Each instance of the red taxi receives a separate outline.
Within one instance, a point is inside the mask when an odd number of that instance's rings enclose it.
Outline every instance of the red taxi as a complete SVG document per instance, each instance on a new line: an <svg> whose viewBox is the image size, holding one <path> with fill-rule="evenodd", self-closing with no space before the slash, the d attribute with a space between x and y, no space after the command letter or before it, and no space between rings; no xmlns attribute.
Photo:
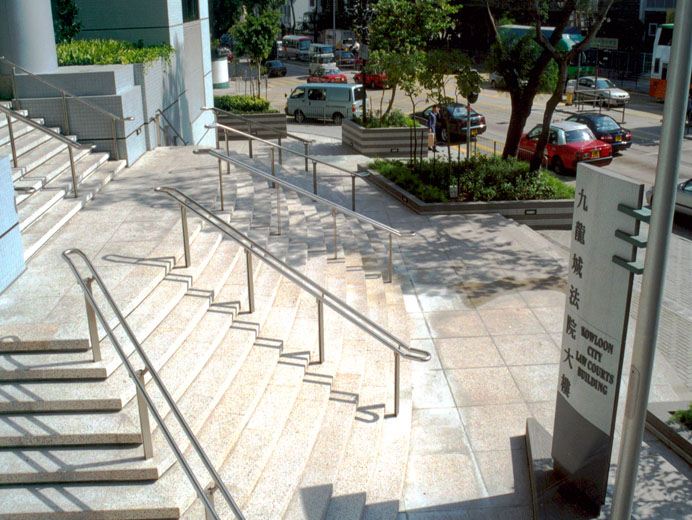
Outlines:
<svg viewBox="0 0 692 520"><path fill-rule="evenodd" d="M363 73L363 70L354 75L354 79L355 83L360 83L371 89L380 88L382 89L387 88L386 73L384 72Z"/></svg>
<svg viewBox="0 0 692 520"><path fill-rule="evenodd" d="M308 83L347 83L347 77L339 71L340 70L335 68L333 69L320 69L308 76Z"/></svg>
<svg viewBox="0 0 692 520"><path fill-rule="evenodd" d="M586 162L601 166L609 164L612 160L612 148L610 144L597 140L593 133L586 125L569 121L560 121L551 123L549 136L545 151L545 158L549 166L557 173L563 174L568 171L575 172L578 162ZM529 132L523 135L519 145L519 157L525 159L530 159L535 151L541 132L542 125L537 125Z"/></svg>

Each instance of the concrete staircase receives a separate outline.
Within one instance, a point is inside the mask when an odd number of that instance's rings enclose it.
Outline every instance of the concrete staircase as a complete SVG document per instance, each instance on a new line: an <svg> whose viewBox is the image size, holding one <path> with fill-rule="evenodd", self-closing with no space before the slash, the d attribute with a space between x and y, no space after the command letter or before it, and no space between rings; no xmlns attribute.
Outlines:
<svg viewBox="0 0 692 520"><path fill-rule="evenodd" d="M248 314L245 257L238 245L190 218L192 266L179 268L182 256L178 223L147 257L161 260L154 266L142 261L111 290L134 332L246 518L396 518L405 473L411 417L411 363L402 361L402 399L399 417L385 419L393 404L393 354L352 324L325 307L326 361L317 365L317 304L309 295L259 261L254 262L256 311ZM102 361L94 363L87 340L38 341L2 343L0 358L0 457L0 518L203 518L203 507L152 418L154 457L144 461L134 386L109 340L101 338ZM282 235L276 235L276 193L264 182L236 169L225 187L226 217L233 226L407 342L408 334L402 291L396 284L385 284L386 258L375 232L355 221L338 216L339 244L334 252L331 212L289 191L281 191ZM146 384L166 423L204 486L211 482L153 382L147 377ZM134 366L143 366L118 326L115 331ZM214 500L222 517L233 517L217 492Z"/></svg>
<svg viewBox="0 0 692 520"><path fill-rule="evenodd" d="M20 121L13 121L12 125L17 156L17 167L13 168L13 180L16 192L15 198L23 240L25 261L31 258L37 250L125 167L125 161L108 161L109 153L95 153L87 149L74 151L75 171L78 187L78 197L74 197L72 179L67 145L31 126ZM12 156L7 119L4 114L0 118L0 156ZM28 117L27 111L21 109L18 114ZM76 140L76 136L68 136L71 140ZM43 119L33 119L42 124ZM50 128L58 133L59 128Z"/></svg>

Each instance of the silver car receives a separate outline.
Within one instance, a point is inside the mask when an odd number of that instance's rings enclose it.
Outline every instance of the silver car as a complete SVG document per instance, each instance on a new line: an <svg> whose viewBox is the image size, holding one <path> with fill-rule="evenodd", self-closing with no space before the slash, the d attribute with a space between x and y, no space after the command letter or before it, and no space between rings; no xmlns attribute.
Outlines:
<svg viewBox="0 0 692 520"><path fill-rule="evenodd" d="M686 181L678 184L676 192L675 211L681 213L692 216L692 178ZM647 204L651 205L654 191L654 186L646 193Z"/></svg>
<svg viewBox="0 0 692 520"><path fill-rule="evenodd" d="M575 94L579 100L599 102L610 105L624 105L630 101L630 97L629 93L619 88L610 80L606 78L597 78L593 76L586 76L578 78Z"/></svg>

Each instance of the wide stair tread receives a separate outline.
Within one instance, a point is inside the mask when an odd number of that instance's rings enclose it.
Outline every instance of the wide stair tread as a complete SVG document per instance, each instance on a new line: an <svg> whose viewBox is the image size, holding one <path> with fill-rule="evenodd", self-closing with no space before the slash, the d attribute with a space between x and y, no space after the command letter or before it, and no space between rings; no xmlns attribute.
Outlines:
<svg viewBox="0 0 692 520"><path fill-rule="evenodd" d="M37 147L41 144L51 139L50 135L37 129L33 129L25 133L22 136L15 139L15 149L18 159L19 166L24 166L25 164L21 159L21 157ZM12 149L9 142L0 147L0 156L12 157ZM54 131L59 132L59 128L55 127L47 127Z"/></svg>
<svg viewBox="0 0 692 520"><path fill-rule="evenodd" d="M12 121L12 127L13 135L15 139L25 134L34 130L33 126L17 120ZM9 130L7 124L7 118L5 114L0 115L0 120L5 124L0 124L0 147L8 144L10 140L9 135ZM42 125L44 124L43 118L30 118L35 122Z"/></svg>

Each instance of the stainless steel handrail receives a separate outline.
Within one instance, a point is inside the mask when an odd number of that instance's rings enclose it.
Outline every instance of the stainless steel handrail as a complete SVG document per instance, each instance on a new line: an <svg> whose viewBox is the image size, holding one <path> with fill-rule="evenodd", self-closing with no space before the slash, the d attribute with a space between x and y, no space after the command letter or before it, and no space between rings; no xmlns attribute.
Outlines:
<svg viewBox="0 0 692 520"><path fill-rule="evenodd" d="M398 416L399 406L399 372L400 358L423 362L432 358L429 352L411 347L382 327L300 272L279 259L267 250L191 198L174 188L166 187L157 187L154 191L162 193L177 201L182 209L187 208L243 247L249 260L254 255L314 297L318 303L318 323L322 323L322 305L326 305L394 352L395 359L394 396L394 416ZM248 260L248 289L250 309L254 312L254 289L252 283L252 264ZM320 362L324 361L323 346L323 332L321 327L319 331L320 345ZM185 230L185 222L183 222L183 240L189 240Z"/></svg>
<svg viewBox="0 0 692 520"><path fill-rule="evenodd" d="M185 145L189 144L186 141L177 130L170 121L165 115L161 109L157 109L155 113L156 115L155 119L157 127L157 131L161 131L161 128L159 120L159 116L163 118L176 135L183 143Z"/></svg>
<svg viewBox="0 0 692 520"><path fill-rule="evenodd" d="M106 110L96 106L65 90L43 79L39 76L20 66L12 62L3 56L0 56L0 60L12 67L12 77L13 91L17 107L21 109L16 85L15 74L15 70L18 69L40 82L60 92L62 96L63 114L65 125L65 132L69 135L69 120L67 114L67 110L65 97L68 96L96 111L103 113L111 118L115 157L119 161L119 153L117 143L117 136L115 122L117 120L122 122L129 121L133 121L135 118L131 116L123 117L116 115Z"/></svg>
<svg viewBox="0 0 692 520"><path fill-rule="evenodd" d="M352 209L355 210L355 180L357 176L363 178L370 175L366 172L353 172L344 168L316 158L305 153L298 152L291 149L271 142L219 123L215 123L211 125L205 125L205 128L220 128L224 131L225 135L226 148L228 153L228 145L227 132L231 132L249 139L250 145L250 151L249 155L252 159L252 149L251 144L253 140L261 142L268 145L274 149L281 151L286 151L295 155L305 158L305 170L308 171L308 161L313 162L313 193L317 195L317 164L321 164L346 173L351 176L351 193ZM274 154L272 151L272 171L274 168ZM219 148L218 139L217 137L217 148ZM219 164L219 171L221 171L220 162Z"/></svg>
<svg viewBox="0 0 692 520"><path fill-rule="evenodd" d="M334 221L334 241L335 259L337 250L336 211L370 225L389 234L389 282L392 282L393 269L392 256L392 236L403 237L410 237L415 236L415 232L398 230L371 218L340 205L288 182L275 177L273 171L271 175L253 166L211 149L199 149L192 152L196 154L206 154L215 157L219 160L241 167L254 174L276 185L277 193L277 222L278 234L281 234L281 214L278 199L278 186L284 187L333 209ZM219 176L221 205L223 211L223 190L222 175Z"/></svg>
<svg viewBox="0 0 692 520"><path fill-rule="evenodd" d="M310 144L314 142L314 140L304 138L288 132L283 132L265 123L259 122L238 114L215 107L202 107L201 110L208 111L213 111L217 113L222 113L231 116L249 123L253 126L256 126L270 130L276 133L280 136L286 135L286 136L297 140L304 143Z"/></svg>
<svg viewBox="0 0 692 520"><path fill-rule="evenodd" d="M68 249L61 254L78 281L88 303L87 307L94 312L138 389L138 400L143 399L155 418L165 438L209 513L216 519L221 520L182 452L169 431L146 389L143 377L136 372L96 301L90 288L92 280L96 282L104 297L144 364L172 412L184 431L194 449L237 518L242 520L244 517L191 429L185 420L147 355L123 316L103 282L86 255L80 249ZM79 256L92 275L85 280L81 276L69 255ZM146 459L147 441L151 450L151 432L143 432ZM140 408L140 420L142 420L142 412ZM90 330L93 339L94 331ZM148 424L148 415L145 422ZM147 433L149 438L145 439Z"/></svg>
<svg viewBox="0 0 692 520"><path fill-rule="evenodd" d="M78 197L76 174L74 161L73 148L78 150L93 149L94 145L86 145L80 144L53 130L2 105L0 105L0 111L6 115L12 156L14 167L18 168L18 162L15 142L11 119L13 118L49 135L67 145L68 154L69 158L73 185L74 197Z"/></svg>

